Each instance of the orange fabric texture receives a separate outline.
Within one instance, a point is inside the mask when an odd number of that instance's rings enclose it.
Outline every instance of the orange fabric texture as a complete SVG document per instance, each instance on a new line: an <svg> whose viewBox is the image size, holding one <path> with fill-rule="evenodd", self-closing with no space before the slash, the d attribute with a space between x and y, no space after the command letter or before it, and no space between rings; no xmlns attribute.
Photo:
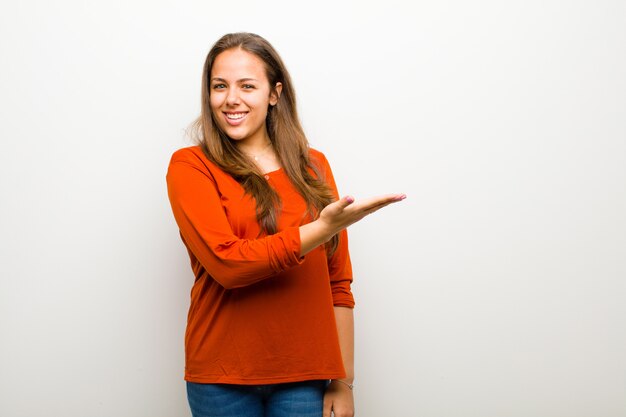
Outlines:
<svg viewBox="0 0 626 417"><path fill-rule="evenodd" d="M295 189L282 169L267 174L266 178L280 196L282 204L278 222L278 233L269 236L260 234L260 228L256 220L254 201L234 179L206 158L198 146L181 149L173 154L167 174L168 194L181 237L188 251L195 280L192 290L185 340L185 380L199 383L264 384L345 377L335 322L333 306L354 307L354 300L350 289L352 275L346 232L342 232L338 249L329 260L322 245L300 258L299 226L308 222L305 202ZM311 159L336 194L336 186L327 160L319 151L310 150Z"/></svg>

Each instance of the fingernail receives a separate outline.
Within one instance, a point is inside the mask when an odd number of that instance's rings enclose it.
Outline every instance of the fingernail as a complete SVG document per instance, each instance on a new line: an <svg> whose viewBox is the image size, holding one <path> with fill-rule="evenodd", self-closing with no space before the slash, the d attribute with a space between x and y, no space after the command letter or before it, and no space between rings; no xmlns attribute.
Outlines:
<svg viewBox="0 0 626 417"><path fill-rule="evenodd" d="M346 199L346 201L350 203L354 202L354 198L351 196L347 196Z"/></svg>

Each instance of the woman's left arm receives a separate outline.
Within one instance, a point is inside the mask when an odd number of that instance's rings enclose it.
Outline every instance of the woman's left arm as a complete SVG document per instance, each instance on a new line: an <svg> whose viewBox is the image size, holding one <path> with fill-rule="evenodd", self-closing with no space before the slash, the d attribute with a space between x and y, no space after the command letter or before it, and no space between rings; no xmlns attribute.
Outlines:
<svg viewBox="0 0 626 417"><path fill-rule="evenodd" d="M347 377L340 380L332 380L326 391L324 399L324 408L323 417L331 417L331 409L336 417L350 417L354 416L354 406L353 391L348 385L352 384L354 380L354 326L353 309L348 307L336 306L334 308L337 329L343 362Z"/></svg>
<svg viewBox="0 0 626 417"><path fill-rule="evenodd" d="M352 389L348 386L353 384L354 376L354 322L353 309L355 304L353 295L351 291L352 275L352 270L348 246L348 238L347 229L340 231L338 245L334 253L328 261L328 266L337 332L346 377L339 380L332 380L326 390L324 398L323 417L331 417L331 410L335 417L354 417L354 402ZM323 175L324 179L331 188L336 199L340 199L332 171L328 162L323 154L314 150L312 155L318 162Z"/></svg>

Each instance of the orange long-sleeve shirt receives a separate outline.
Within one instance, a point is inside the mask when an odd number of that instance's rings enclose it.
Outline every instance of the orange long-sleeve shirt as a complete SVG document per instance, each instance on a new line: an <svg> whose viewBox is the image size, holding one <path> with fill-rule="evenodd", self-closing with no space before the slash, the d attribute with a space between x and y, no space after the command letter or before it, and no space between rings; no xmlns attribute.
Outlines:
<svg viewBox="0 0 626 417"><path fill-rule="evenodd" d="M299 227L308 221L305 216L306 205L281 168L264 176L281 198L281 209L278 221L278 234L259 237L260 227L256 220L254 201L234 179L207 159L198 146L181 149L173 154L167 174L168 194L181 237L188 251L195 280L192 290L185 341L185 379L192 382L207 383L264 384L345 377L334 315L333 306L354 307L354 302L350 288L352 273L345 230L341 235L339 247L329 260L322 245L301 258ZM319 168L325 180L336 194L336 186L327 160L319 151L310 150L311 159Z"/></svg>

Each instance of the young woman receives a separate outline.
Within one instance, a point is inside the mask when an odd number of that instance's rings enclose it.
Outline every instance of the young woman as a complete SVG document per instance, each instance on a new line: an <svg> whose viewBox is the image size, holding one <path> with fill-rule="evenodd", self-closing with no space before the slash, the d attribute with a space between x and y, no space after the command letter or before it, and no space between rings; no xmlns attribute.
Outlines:
<svg viewBox="0 0 626 417"><path fill-rule="evenodd" d="M202 80L202 111L195 124L199 145L179 150L172 156L167 177L170 202L195 275L185 341L186 355L185 377L189 403L194 417L229 416L317 417L330 415L331 410L339 417L353 415L353 298L350 289L352 275L345 228L388 204L402 200L405 195L391 194L357 202L349 196L339 199L331 170L323 154L309 147L298 118L294 92L288 72L274 48L260 36L248 33L224 35L212 48L206 59Z"/></svg>

